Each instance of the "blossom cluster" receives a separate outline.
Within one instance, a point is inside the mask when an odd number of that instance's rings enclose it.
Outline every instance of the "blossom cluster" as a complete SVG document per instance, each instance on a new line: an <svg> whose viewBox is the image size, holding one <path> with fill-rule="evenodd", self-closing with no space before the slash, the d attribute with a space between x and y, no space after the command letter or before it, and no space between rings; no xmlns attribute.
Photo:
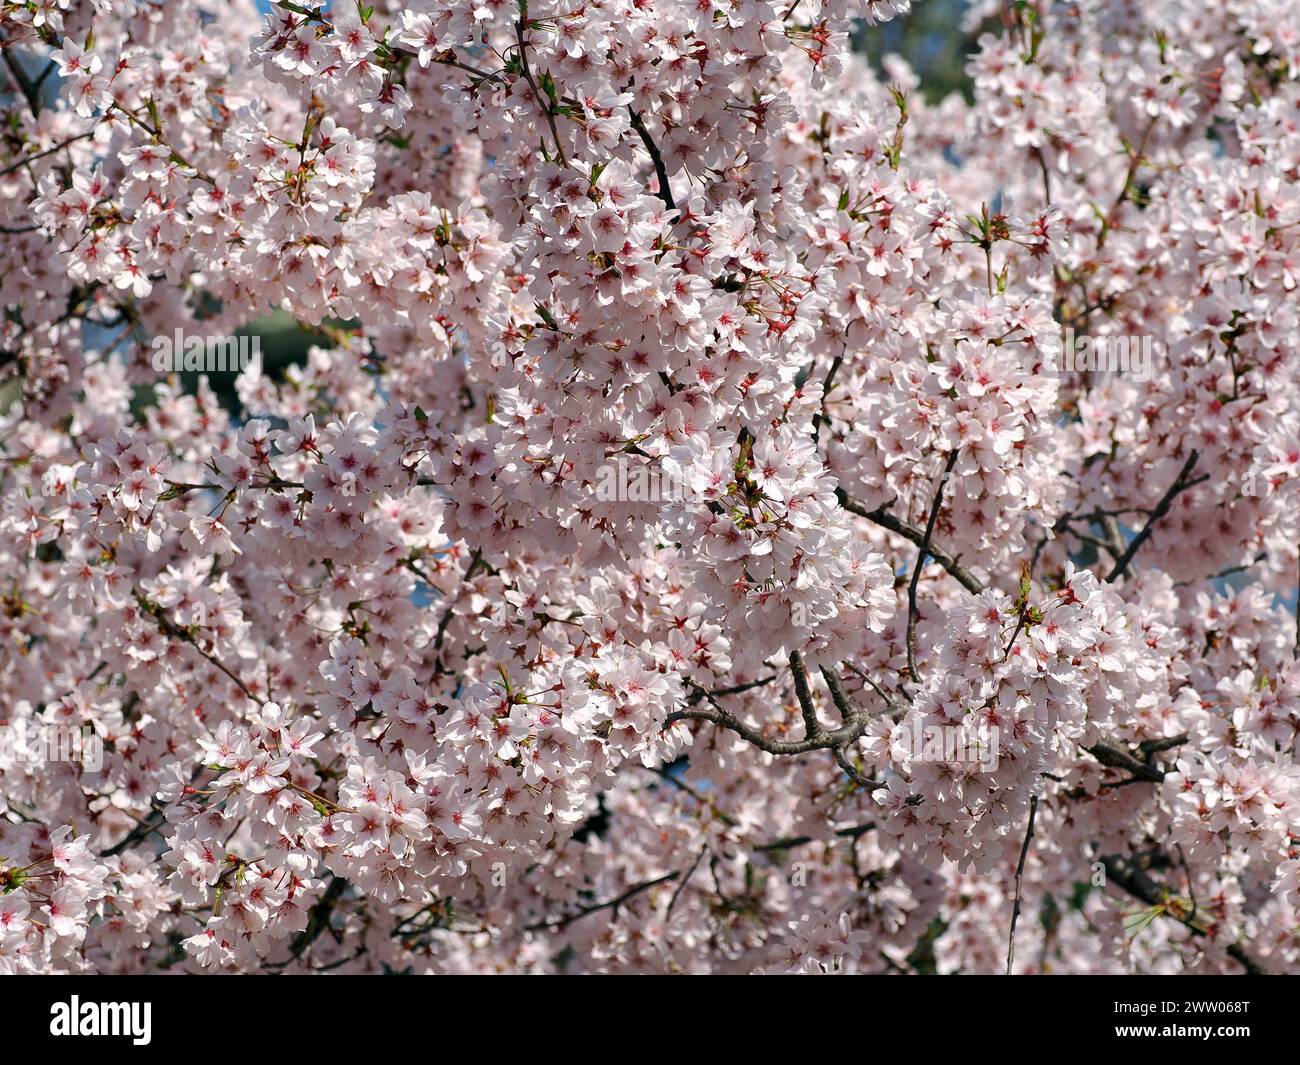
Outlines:
<svg viewBox="0 0 1300 1065"><path fill-rule="evenodd" d="M1300 538L1300 13L1279 0L972 2L971 95L927 100L921 79L896 55L874 70L849 42L910 11L907 0L278 1L0 0L0 409L0 729L22 721L89 731L102 740L102 764L20 758L0 743L0 972L1300 972L1300 639L1293 614ZM304 357L274 372L255 361L226 383L155 372L150 338L255 330L272 315L295 320L312 341ZM1149 375L1058 370L1050 355L1062 330L1099 337L1155 336ZM988 738L996 759L936 758L898 739L934 726ZM627 500L596 490L614 465L688 490Z"/></svg>

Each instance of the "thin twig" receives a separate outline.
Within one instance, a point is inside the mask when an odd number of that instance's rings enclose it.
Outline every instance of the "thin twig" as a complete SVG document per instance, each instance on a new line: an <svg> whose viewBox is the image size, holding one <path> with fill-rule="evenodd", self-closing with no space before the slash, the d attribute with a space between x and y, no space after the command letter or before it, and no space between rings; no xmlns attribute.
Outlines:
<svg viewBox="0 0 1300 1065"><path fill-rule="evenodd" d="M662 767L645 767L648 772L652 773L690 797L724 823L735 828L739 824L735 818L718 808L710 795L703 794L686 781L680 779Z"/></svg>
<svg viewBox="0 0 1300 1065"><path fill-rule="evenodd" d="M527 47L524 35L527 28L526 18L522 13L515 25L520 57L520 67L532 91L535 101L546 117L555 145L558 160L562 166L567 166L567 160L560 140L552 106L548 100L544 101L533 75L527 57Z"/></svg>
<svg viewBox="0 0 1300 1065"><path fill-rule="evenodd" d="M773 674L757 680L709 690L697 687L688 698L688 704L693 704L708 696L716 697L742 693L746 691L765 686L773 682L778 678Z"/></svg>
<svg viewBox="0 0 1300 1065"><path fill-rule="evenodd" d="M916 623L918 611L917 592L920 575L928 556L934 528L941 505L945 484L956 462L959 453L955 450L950 453L933 498L926 527L919 548L908 589L908 611L906 639L908 671L913 683L920 683L915 654Z"/></svg>
<svg viewBox="0 0 1300 1065"><path fill-rule="evenodd" d="M166 617L162 607L137 592L136 598L142 612L154 619L160 631L165 635L190 645L200 656L234 682L247 698L255 702L261 701L241 678L212 654L200 647L196 638L189 632Z"/></svg>
<svg viewBox="0 0 1300 1065"><path fill-rule="evenodd" d="M1014 939L1016 927L1021 908L1021 890L1023 870L1033 834L1038 799L1036 795L1031 795L1030 800L1028 821L1015 874L1015 885L1014 902L1010 926L1006 967L1006 974L1011 975L1014 955Z"/></svg>
<svg viewBox="0 0 1300 1065"><path fill-rule="evenodd" d="M708 850L707 844L702 847L689 868L681 878L671 898L664 915L665 924L668 918L690 879Z"/></svg>
<svg viewBox="0 0 1300 1065"><path fill-rule="evenodd" d="M792 849L814 841L816 837L804 835L780 838L767 843L757 845L752 848L756 851L766 852ZM875 822L834 831L834 835L839 838L855 839L875 828Z"/></svg>
<svg viewBox="0 0 1300 1065"><path fill-rule="evenodd" d="M861 503L851 498L841 489L837 489L836 494L841 506L848 511L899 535L919 546L924 540L924 531L882 508L869 510ZM977 595L984 590L984 584L961 565L958 559L938 545L931 542L927 549L930 557L971 593Z"/></svg>
<svg viewBox="0 0 1300 1065"><path fill-rule="evenodd" d="M612 908L616 910L620 905L641 893L660 884L676 880L682 875L680 871L675 871L638 884L627 890L615 898L581 908L576 913L559 918L544 920L525 927L525 931L558 930L576 921L593 913Z"/></svg>
<svg viewBox="0 0 1300 1065"><path fill-rule="evenodd" d="M1199 453L1193 449L1177 477L1151 512L1144 526L1130 542L1105 579L1107 583L1112 583L1125 573L1134 556L1150 536L1156 524L1168 511L1174 499L1179 493L1206 478L1189 481L1188 477L1198 461Z"/></svg>
<svg viewBox="0 0 1300 1065"><path fill-rule="evenodd" d="M54 146L20 158L15 162L0 170L1 177L17 170L23 166L55 153L77 142L91 137L94 133L84 133L67 139Z"/></svg>
<svg viewBox="0 0 1300 1065"><path fill-rule="evenodd" d="M866 777L849 759L844 746L834 748L833 754L837 763L855 784L869 791L878 790L886 785L882 782Z"/></svg>

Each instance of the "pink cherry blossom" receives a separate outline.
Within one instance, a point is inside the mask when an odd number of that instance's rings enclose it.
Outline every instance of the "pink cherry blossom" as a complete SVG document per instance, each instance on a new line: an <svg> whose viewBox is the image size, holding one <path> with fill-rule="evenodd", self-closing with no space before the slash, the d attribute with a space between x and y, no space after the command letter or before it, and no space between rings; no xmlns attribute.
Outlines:
<svg viewBox="0 0 1300 1065"><path fill-rule="evenodd" d="M908 973L1300 972L1300 669L1295 611L1300 523L1300 183L1300 32L1286 2L969 5L971 95L928 101L925 80L894 55L875 70L850 42L911 11L907 0L480 4L457 0L316 4L56 0L0 6L5 133L0 156L0 973L402 972ZM154 361L183 341L266 332L295 321L307 350L287 366L177 372Z"/></svg>

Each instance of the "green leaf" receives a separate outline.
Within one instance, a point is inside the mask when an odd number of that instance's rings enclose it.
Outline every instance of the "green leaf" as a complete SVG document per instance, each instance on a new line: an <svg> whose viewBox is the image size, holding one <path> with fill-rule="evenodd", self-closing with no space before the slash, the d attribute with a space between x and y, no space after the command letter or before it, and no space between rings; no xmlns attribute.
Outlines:
<svg viewBox="0 0 1300 1065"><path fill-rule="evenodd" d="M540 81L541 87L551 101L552 105L556 104L558 100L558 96L554 80L550 73L546 72L541 76Z"/></svg>
<svg viewBox="0 0 1300 1065"><path fill-rule="evenodd" d="M1164 912L1164 907L1157 905L1124 916L1122 922L1124 930L1130 937L1135 936L1147 927Z"/></svg>

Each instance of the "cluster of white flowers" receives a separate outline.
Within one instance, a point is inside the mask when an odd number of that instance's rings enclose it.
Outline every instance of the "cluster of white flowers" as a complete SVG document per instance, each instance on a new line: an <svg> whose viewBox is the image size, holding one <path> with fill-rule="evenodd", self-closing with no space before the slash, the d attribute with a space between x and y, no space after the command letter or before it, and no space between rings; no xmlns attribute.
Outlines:
<svg viewBox="0 0 1300 1065"><path fill-rule="evenodd" d="M1013 967L1025 971L1300 971L1300 673L1294 617L1300 481L1300 14L1284 0L972 3L969 25L1003 14L968 62L973 97L927 102L915 73L891 56L888 82L849 48L852 33L910 12L908 0L590 0L278 2L264 15L251 0L0 0L0 256L0 720L81 729L103 741L102 764L24 758L0 743L0 971L820 972L1001 971L1018 909ZM153 370L150 338L253 331L273 311L312 334L307 355L276 373L254 361L224 391ZM1064 329L1099 338L1156 336L1149 375L1058 370L1049 356ZM930 728L986 738L989 759L938 757L901 740ZM596 490L613 464L687 489L624 499Z"/></svg>

